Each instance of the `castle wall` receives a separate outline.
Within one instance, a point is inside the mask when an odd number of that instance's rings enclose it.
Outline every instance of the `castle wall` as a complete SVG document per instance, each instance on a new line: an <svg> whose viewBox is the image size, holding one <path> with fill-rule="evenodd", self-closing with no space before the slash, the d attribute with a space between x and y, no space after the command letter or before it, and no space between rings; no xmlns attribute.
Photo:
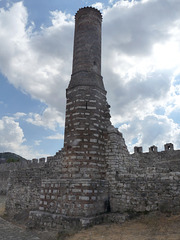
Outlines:
<svg viewBox="0 0 180 240"><path fill-rule="evenodd" d="M25 169L17 171L11 171L8 187L7 199L6 204L6 211L8 215L8 216L12 217L17 218L23 215L27 217L29 212L29 210L36 209L38 208L39 201L39 197L42 177L45 176L45 171L39 168L33 168L35 169L28 168L30 169Z"/></svg>
<svg viewBox="0 0 180 240"><path fill-rule="evenodd" d="M18 216L27 215L29 211L38 210L37 214L34 214L32 218L37 219L37 215L44 212L58 215L61 220L66 216L70 216L71 220L76 217L76 225L84 218L111 211L112 213L137 212L145 212L158 210L172 212L180 210L180 176L179 172L180 150L166 151L153 153L129 154L122 135L119 131L112 126L108 129L105 157L106 155L106 181L102 180L90 180L81 178L77 179L64 179L63 164L63 157L52 160L46 163L42 160L38 163L36 160L25 163L17 163L3 164L0 166L2 171L1 180L1 189L6 189L8 183L8 199L6 205L6 210L8 215L18 217ZM49 223L53 227L54 221L49 216L47 221L40 221L43 228ZM8 182L9 173L11 172L10 177ZM2 170L9 169L9 171Z"/></svg>
<svg viewBox="0 0 180 240"><path fill-rule="evenodd" d="M139 163L137 159L132 157L129 153L123 137L121 133L112 125L107 128L107 137L105 150L106 162L107 163L106 170L106 176L109 181L115 179L117 174L122 173L128 173L132 171L134 171L139 168Z"/></svg>
<svg viewBox="0 0 180 240"><path fill-rule="evenodd" d="M47 157L47 161L45 163L45 158L36 159L32 159L32 162L31 160L19 162L13 162L0 164L0 196L1 194L5 195L7 192L7 190L9 178L11 171L20 171L23 169L27 169L32 168L30 169L39 168L43 168L47 165L51 166L52 164L54 167L54 172L55 170L55 166L57 166L57 163L61 164L61 162L56 162L56 159L61 159L62 155L60 150L59 152L57 152L55 156L51 157ZM59 171L58 167L56 167L58 170Z"/></svg>
<svg viewBox="0 0 180 240"><path fill-rule="evenodd" d="M180 150L165 150L167 151L156 152L140 153L136 153L132 155L134 157L138 159L140 168L144 169L148 167L151 167L162 168L167 171L171 172L175 172L180 171Z"/></svg>
<svg viewBox="0 0 180 240"><path fill-rule="evenodd" d="M36 161L32 162L30 161L24 164L16 163L17 164L11 163L13 167L8 165L8 169L15 169L8 172L9 177L6 182L7 186L7 195L6 208L6 212L9 217L16 217L25 215L27 217L30 210L39 209L39 203L40 195L42 180L48 178L52 178L52 176L57 178L61 174L60 170L61 160L56 160L45 162L43 158L39 163Z"/></svg>
<svg viewBox="0 0 180 240"><path fill-rule="evenodd" d="M148 212L153 211L172 212L176 212L180 211L180 172L166 173L154 173L150 172L143 174L121 174L117 177L117 181L114 183L113 190L114 190L110 200L111 202L111 212L127 212L131 213L136 212Z"/></svg>
<svg viewBox="0 0 180 240"><path fill-rule="evenodd" d="M7 191L8 179L9 175L9 171L5 170L0 170L0 195L6 195Z"/></svg>
<svg viewBox="0 0 180 240"><path fill-rule="evenodd" d="M114 141L115 146L114 151L109 151L113 157L108 156L108 158L111 162L115 154L122 157L117 160L115 165L111 164L110 170L112 174L109 182L110 186L110 206L112 212L146 212L155 211L176 212L180 211L180 163L180 150L174 150L158 152L140 153L136 153L128 156L123 154L122 148L118 147L118 141L115 141L115 136L113 140L111 137L110 146ZM122 145L122 139L120 145Z"/></svg>
<svg viewBox="0 0 180 240"><path fill-rule="evenodd" d="M18 162L6 163L0 164L0 195L6 195L7 191L9 175L10 175L10 171L22 169L27 168L30 163L31 165L31 161L26 162L24 161L22 162Z"/></svg>

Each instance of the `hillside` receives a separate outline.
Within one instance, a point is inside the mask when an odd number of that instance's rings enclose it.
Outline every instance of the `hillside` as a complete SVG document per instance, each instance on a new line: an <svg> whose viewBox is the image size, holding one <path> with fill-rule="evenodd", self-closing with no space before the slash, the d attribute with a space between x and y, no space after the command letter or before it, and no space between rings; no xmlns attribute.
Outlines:
<svg viewBox="0 0 180 240"><path fill-rule="evenodd" d="M8 152L2 152L4 153L0 153L0 165L1 163L12 162L19 162L26 161L28 160L14 153Z"/></svg>

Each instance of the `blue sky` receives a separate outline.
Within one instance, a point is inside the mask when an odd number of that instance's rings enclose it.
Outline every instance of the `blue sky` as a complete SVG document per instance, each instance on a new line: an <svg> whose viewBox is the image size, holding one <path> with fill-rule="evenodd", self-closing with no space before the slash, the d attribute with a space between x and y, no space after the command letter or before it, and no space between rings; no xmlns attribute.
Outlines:
<svg viewBox="0 0 180 240"><path fill-rule="evenodd" d="M101 10L103 15L102 48L102 74L107 92L107 97L111 107L112 122L122 132L129 149L132 153L134 145L143 146L145 152L151 145L157 145L159 150L163 150L163 145L168 142L174 143L176 149L180 148L180 31L180 0L154 0L124 1L108 0L104 1L82 0L55 0L51 1L43 0L26 0L22 1L14 0L0 0L0 117L0 152L11 151L29 159L52 155L62 148L63 144L65 101L65 93L71 74L73 49L74 17L79 8L86 6L93 6Z"/></svg>

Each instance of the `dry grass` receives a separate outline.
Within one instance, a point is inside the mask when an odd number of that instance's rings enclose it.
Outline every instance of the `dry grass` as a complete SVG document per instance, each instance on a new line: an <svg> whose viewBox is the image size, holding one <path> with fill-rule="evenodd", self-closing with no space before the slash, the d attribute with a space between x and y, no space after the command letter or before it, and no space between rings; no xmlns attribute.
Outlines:
<svg viewBox="0 0 180 240"><path fill-rule="evenodd" d="M129 221L123 224L110 224L95 226L86 230L81 231L73 236L67 238L67 240L180 240L180 215L171 216L169 217L163 214L159 215L155 215L141 216L140 218Z"/></svg>

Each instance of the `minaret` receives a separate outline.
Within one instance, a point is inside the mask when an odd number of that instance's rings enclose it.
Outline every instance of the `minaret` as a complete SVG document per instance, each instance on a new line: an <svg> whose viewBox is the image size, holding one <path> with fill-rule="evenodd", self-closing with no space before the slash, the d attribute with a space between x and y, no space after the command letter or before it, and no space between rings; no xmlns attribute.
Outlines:
<svg viewBox="0 0 180 240"><path fill-rule="evenodd" d="M102 81L101 72L101 29L102 17L101 13L97 10L93 8L88 7L86 8L80 9L77 13L75 17L75 23L74 46L74 51L73 62L72 77L70 82L69 87L70 88L80 85L87 85L96 86L104 90L104 86Z"/></svg>
<svg viewBox="0 0 180 240"><path fill-rule="evenodd" d="M106 93L103 83L101 73L101 29L102 17L99 11L91 7L87 7L79 10L76 15L75 21L74 51L72 76L68 87L66 91L66 109L65 132L64 147L62 152L61 161L56 161L57 166L52 170L55 174L53 179L45 179L42 184L39 208L40 212L32 212L31 217L32 220L34 215L34 222L39 224L44 223L48 226L50 222L67 230L67 226L71 228L79 226L87 226L102 221L102 215L111 210L110 201L110 184L114 187L114 181L120 153L117 150L118 141L123 142L118 132L111 126L109 110L109 106L106 99ZM125 146L121 143L121 150Z"/></svg>
<svg viewBox="0 0 180 240"><path fill-rule="evenodd" d="M103 179L105 176L105 151L104 151L107 128L110 124L109 106L106 100L106 93L101 74L101 31L102 15L97 9L90 7L79 9L75 17L74 53L73 58L73 64L71 80L66 91L66 96L67 100L66 107L65 136L64 145L65 159L65 163L67 171L67 176L74 178Z"/></svg>

